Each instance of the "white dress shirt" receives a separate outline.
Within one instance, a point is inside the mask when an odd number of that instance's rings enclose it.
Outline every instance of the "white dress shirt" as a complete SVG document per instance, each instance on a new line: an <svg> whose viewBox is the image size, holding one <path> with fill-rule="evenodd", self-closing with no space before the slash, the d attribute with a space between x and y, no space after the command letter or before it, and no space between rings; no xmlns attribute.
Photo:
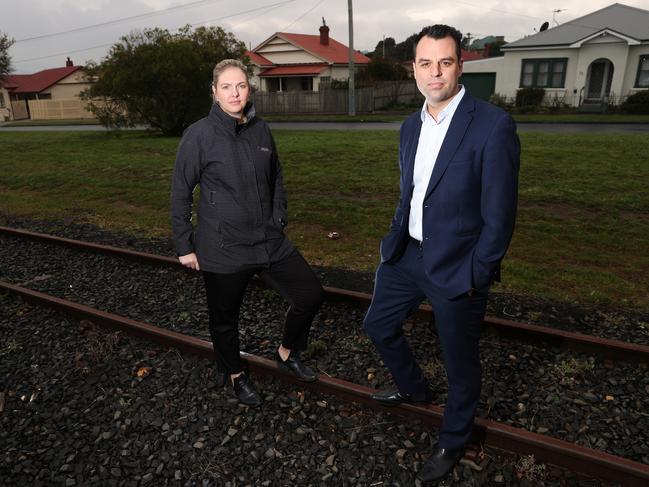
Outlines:
<svg viewBox="0 0 649 487"><path fill-rule="evenodd" d="M453 116L465 92L465 87L461 86L460 91L453 97L449 103L439 114L436 121L427 111L427 104L425 100L421 113L422 124L415 159L413 178L413 191L410 204L409 225L409 234L413 238L422 242L423 238L422 224L424 199L437 157Z"/></svg>

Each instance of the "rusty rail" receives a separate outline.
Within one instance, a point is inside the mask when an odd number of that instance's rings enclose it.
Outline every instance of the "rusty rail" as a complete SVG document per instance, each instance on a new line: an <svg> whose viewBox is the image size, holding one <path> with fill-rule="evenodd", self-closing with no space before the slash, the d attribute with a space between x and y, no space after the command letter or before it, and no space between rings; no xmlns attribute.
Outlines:
<svg viewBox="0 0 649 487"><path fill-rule="evenodd" d="M643 487L649 484L649 466L603 452L587 448L557 439L530 432L492 421L476 418L472 439L489 446L526 455L533 454L539 461L559 466L571 471L630 487ZM213 349L209 342L86 306L12 284L0 281L0 289L19 296L27 301L52 308L79 319L89 320L105 327L158 343L163 346L173 347L193 355L213 359ZM401 405L396 407L386 408L371 400L373 389L335 378L322 376L315 383L303 383L279 370L274 361L249 354L241 353L249 368L260 375L269 375L288 383L365 405L375 410L387 411L410 419L418 419L428 425L438 428L441 424L443 409L438 406Z"/></svg>
<svg viewBox="0 0 649 487"><path fill-rule="evenodd" d="M488 329L502 336L534 343L541 341L562 348L611 359L637 363L649 363L649 346L635 344L612 339L603 338L536 325L521 323L494 317L486 316L483 322ZM186 269L174 258L130 250L111 246L76 240L0 226L0 233L72 247L134 260L152 265L158 265ZM327 299L365 307L369 305L371 298L370 294L324 286ZM430 305L421 305L415 315L422 319L433 321L433 313Z"/></svg>

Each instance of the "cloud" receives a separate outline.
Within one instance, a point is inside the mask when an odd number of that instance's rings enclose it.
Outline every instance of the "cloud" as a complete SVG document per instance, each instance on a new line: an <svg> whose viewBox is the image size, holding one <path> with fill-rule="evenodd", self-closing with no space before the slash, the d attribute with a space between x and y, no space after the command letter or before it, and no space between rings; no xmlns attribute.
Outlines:
<svg viewBox="0 0 649 487"><path fill-rule="evenodd" d="M287 29L291 32L317 34L324 15L331 30L329 35L341 42L348 43L347 0L324 0L315 8L320 0L300 0L255 12L241 13L265 5L277 4L283 0L208 0L198 3L194 0L33 0L4 2L2 10L3 25L0 29L16 40L40 35L55 33L176 6L192 5L156 15L41 39L16 43L10 50L16 73L26 73L62 65L68 55L79 65L90 59L100 61L119 38L133 31L149 27L162 27L173 31L186 24L197 26L210 20L232 32L247 45L254 47L275 32ZM392 0L354 0L354 48L361 50L372 50L384 35L400 42L426 25L433 23L447 23L472 36L504 35L506 40L512 41L533 33L544 21L552 21L553 11L558 8L544 0L456 0L452 2L436 2L432 0L410 0L399 2ZM555 14L556 20L565 22L612 4L616 0L573 0L565 5L566 10ZM649 0L623 0L624 4L649 10ZM231 14L239 14L234 17L222 19Z"/></svg>

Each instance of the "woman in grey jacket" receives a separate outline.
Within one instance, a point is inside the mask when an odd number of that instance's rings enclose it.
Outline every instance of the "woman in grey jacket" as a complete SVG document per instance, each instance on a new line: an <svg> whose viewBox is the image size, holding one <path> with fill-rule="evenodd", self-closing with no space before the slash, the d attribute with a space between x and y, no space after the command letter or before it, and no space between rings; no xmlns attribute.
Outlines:
<svg viewBox="0 0 649 487"><path fill-rule="evenodd" d="M298 353L306 348L311 323L323 300L323 290L313 271L284 234L287 219L286 200L282 179L282 171L273 139L267 124L256 116L252 105L248 103L249 82L245 65L236 60L225 59L214 67L212 91L215 101L208 116L188 127L180 142L174 168L171 195L171 215L175 247L180 261L185 266L203 273L209 312L209 325L221 384L229 377L240 403L254 407L262 402L240 359L238 317L245 290L251 278L256 274L282 295L290 304L286 317L282 341L274 355L278 365L304 381L315 381L318 375L301 361ZM195 230L191 222L193 195L196 185L200 187L197 225Z"/></svg>

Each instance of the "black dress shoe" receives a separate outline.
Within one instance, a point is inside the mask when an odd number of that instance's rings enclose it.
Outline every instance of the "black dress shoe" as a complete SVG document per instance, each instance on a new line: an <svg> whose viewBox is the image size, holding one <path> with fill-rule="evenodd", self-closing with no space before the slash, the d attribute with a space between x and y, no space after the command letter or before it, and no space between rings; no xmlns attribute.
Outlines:
<svg viewBox="0 0 649 487"><path fill-rule="evenodd" d="M429 482L442 480L444 478L451 472L454 467L464 455L464 449L462 448L451 450L442 448L438 448L425 462L424 465L418 473L417 476L422 482Z"/></svg>
<svg viewBox="0 0 649 487"><path fill-rule="evenodd" d="M298 354L291 352L286 360L282 360L277 350L275 353L275 359L279 368L289 372L299 380L305 382L314 382L317 378L317 373L303 363L301 361Z"/></svg>
<svg viewBox="0 0 649 487"><path fill-rule="evenodd" d="M233 389L240 403L250 407L258 407L261 403L261 398L257 392L252 381L247 374L244 373L233 379Z"/></svg>
<svg viewBox="0 0 649 487"><path fill-rule="evenodd" d="M380 403L385 406L396 406L403 403L430 403L432 400L432 393L427 386L426 389L422 392L410 394L406 394L402 393L396 388L385 390L372 395L372 399Z"/></svg>

